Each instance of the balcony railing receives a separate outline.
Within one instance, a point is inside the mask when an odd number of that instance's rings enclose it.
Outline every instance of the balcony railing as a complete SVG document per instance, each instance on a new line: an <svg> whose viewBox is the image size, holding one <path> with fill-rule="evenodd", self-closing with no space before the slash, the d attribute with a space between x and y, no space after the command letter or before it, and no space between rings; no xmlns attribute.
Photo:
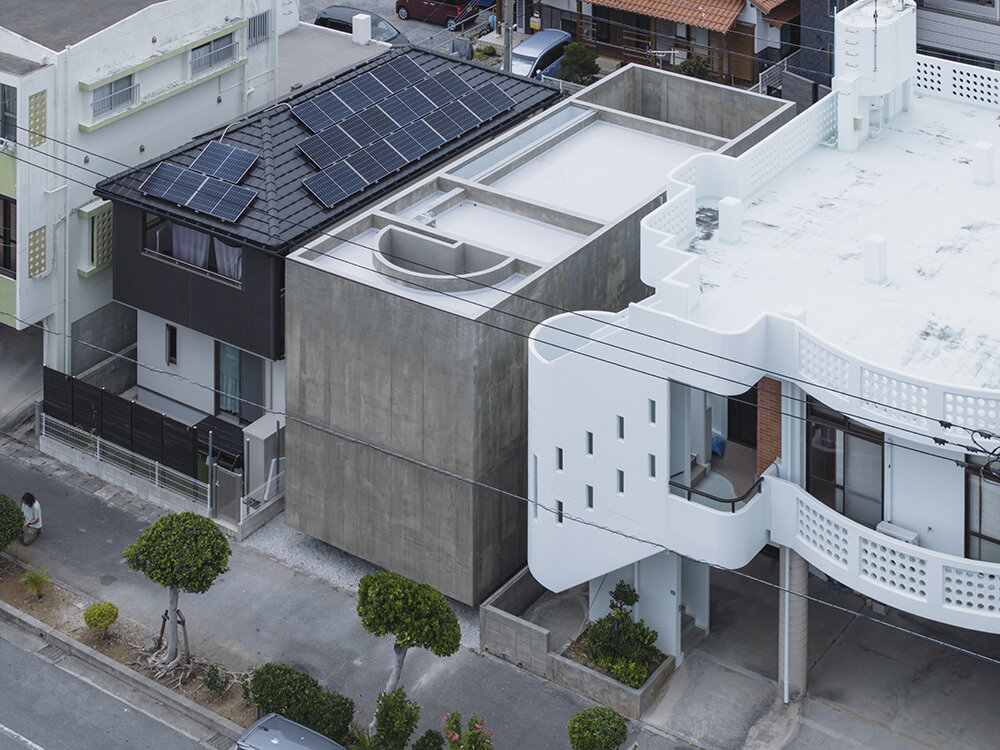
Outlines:
<svg viewBox="0 0 1000 750"><path fill-rule="evenodd" d="M227 45L211 51L197 54L193 50L190 64L192 77L197 77L237 59L239 51L239 44L235 41Z"/></svg>
<svg viewBox="0 0 1000 750"><path fill-rule="evenodd" d="M135 84L99 98L95 98L92 104L94 120L106 118L131 106L139 100L139 83Z"/></svg>
<svg viewBox="0 0 1000 750"><path fill-rule="evenodd" d="M244 522L251 516L261 511L268 505L284 497L285 491L285 457L272 460L267 479L264 483L242 498L240 523Z"/></svg>
<svg viewBox="0 0 1000 750"><path fill-rule="evenodd" d="M237 289L242 289L242 282L225 275L208 269L204 267L196 265L156 251L148 248L143 248L143 254L159 261L180 267L190 272L198 274L219 282L227 284Z"/></svg>

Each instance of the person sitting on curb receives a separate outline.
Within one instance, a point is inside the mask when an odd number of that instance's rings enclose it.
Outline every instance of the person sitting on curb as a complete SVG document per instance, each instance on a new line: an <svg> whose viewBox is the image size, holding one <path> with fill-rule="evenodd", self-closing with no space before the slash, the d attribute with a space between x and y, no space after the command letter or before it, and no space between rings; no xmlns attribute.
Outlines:
<svg viewBox="0 0 1000 750"><path fill-rule="evenodd" d="M37 537L42 531L42 521L40 504L31 492L26 492L22 497L22 504L21 508L25 518L21 539L22 543L27 546L33 543Z"/></svg>

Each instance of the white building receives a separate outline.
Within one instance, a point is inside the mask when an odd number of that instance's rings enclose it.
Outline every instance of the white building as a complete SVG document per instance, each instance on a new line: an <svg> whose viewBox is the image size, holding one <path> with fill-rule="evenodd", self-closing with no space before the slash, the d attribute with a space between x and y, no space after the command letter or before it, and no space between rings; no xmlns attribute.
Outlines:
<svg viewBox="0 0 1000 750"><path fill-rule="evenodd" d="M744 566L768 543L781 548L782 586L804 594L809 567L878 602L942 623L1000 633L1000 481L980 477L985 454L965 446L996 447L1000 425L1000 372L997 359L995 269L1000 226L995 220L994 150L999 143L1000 74L915 54L915 5L891 4L862 0L838 14L834 92L739 157L698 153L668 174L666 203L643 219L641 274L656 294L616 314L584 312L554 316L533 331L529 357L529 563L533 576L556 592L585 582L603 601L618 578L634 583L642 597L639 614L660 632L660 648L679 657L681 607L708 628L709 564L732 568ZM781 593L779 677L788 700L805 692L805 599ZM712 437L730 438L727 455L736 436L755 444L743 482L712 453ZM717 498L748 497L736 503L720 503L680 488L693 486ZM746 411L735 398L749 389L759 408Z"/></svg>
<svg viewBox="0 0 1000 750"><path fill-rule="evenodd" d="M3 96L0 135L0 322L21 330L36 323L45 326L44 364L66 372L80 373L106 355L71 342L69 335L116 350L135 341L135 317L111 303L112 218L110 202L95 200L91 189L100 179L181 143L195 134L265 103L276 95L277 32L298 24L296 3L286 0L185 0L112 2L50 2L41 13L37 2L7 0L0 15L0 90Z"/></svg>

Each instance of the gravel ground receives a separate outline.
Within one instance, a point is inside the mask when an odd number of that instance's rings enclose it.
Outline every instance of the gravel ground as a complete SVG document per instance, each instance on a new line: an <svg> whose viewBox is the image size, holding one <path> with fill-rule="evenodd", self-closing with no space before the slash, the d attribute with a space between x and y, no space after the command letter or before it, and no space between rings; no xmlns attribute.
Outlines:
<svg viewBox="0 0 1000 750"><path fill-rule="evenodd" d="M366 573L381 570L376 566L327 544L287 525L283 511L244 541L244 545L253 548L286 565L321 579L338 589L356 594L359 580ZM477 608L449 599L457 614L461 630L461 645L474 649L479 649L479 616Z"/></svg>

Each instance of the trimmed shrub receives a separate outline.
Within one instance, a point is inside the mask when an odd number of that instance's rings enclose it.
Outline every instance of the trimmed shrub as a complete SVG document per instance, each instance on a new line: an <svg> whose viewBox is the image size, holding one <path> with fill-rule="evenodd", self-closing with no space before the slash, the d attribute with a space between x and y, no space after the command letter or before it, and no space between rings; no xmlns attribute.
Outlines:
<svg viewBox="0 0 1000 750"><path fill-rule="evenodd" d="M108 628L117 621L119 614L118 608L112 603L107 601L93 602L84 611L84 620L86 625L93 630L98 630L106 632Z"/></svg>
<svg viewBox="0 0 1000 750"><path fill-rule="evenodd" d="M206 688L221 695L227 690L230 684L230 677L221 673L217 665L212 664L207 669L202 681L202 685Z"/></svg>
<svg viewBox="0 0 1000 750"><path fill-rule="evenodd" d="M561 68L560 78L568 82L585 85L592 84L600 70L595 54L582 44L573 41L564 48L564 57Z"/></svg>
<svg viewBox="0 0 1000 750"><path fill-rule="evenodd" d="M445 743L445 739L443 735L436 730L431 729L426 731L414 744L412 750L443 750Z"/></svg>
<svg viewBox="0 0 1000 750"><path fill-rule="evenodd" d="M691 77L706 80L711 77L711 70L702 58L696 57L688 57L675 67L674 72Z"/></svg>
<svg viewBox="0 0 1000 750"><path fill-rule="evenodd" d="M591 625L585 650L588 657L610 673L613 678L629 686L638 688L644 683L648 673L648 667L659 659L661 655L655 645L658 635L656 631L648 627L642 619L633 623L631 607L637 603L639 598L634 588L620 580L611 593L610 612Z"/></svg>
<svg viewBox="0 0 1000 750"><path fill-rule="evenodd" d="M351 699L326 690L312 677L283 664L266 663L255 671L250 682L250 700L263 713L276 712L338 742L343 740L347 735L354 712L354 704Z"/></svg>
<svg viewBox="0 0 1000 750"><path fill-rule="evenodd" d="M20 507L12 498L0 492L0 551L6 549L10 542L22 533L25 520Z"/></svg>
<svg viewBox="0 0 1000 750"><path fill-rule="evenodd" d="M23 573L19 580L21 587L28 593L35 594L38 601L43 597L44 593L50 589L52 585L50 576L47 567L39 569L30 568Z"/></svg>
<svg viewBox="0 0 1000 750"><path fill-rule="evenodd" d="M627 725L625 719L614 710L604 707L594 707L577 712L570 720L567 727L570 745L575 750L614 750L627 740Z"/></svg>
<svg viewBox="0 0 1000 750"><path fill-rule="evenodd" d="M633 688L641 688L648 676L648 670L647 666L636 662L625 659L620 659L615 661L610 662L610 665L605 667L613 678L621 683Z"/></svg>
<svg viewBox="0 0 1000 750"><path fill-rule="evenodd" d="M408 700L404 689L401 687L389 693L380 693L377 700L377 707L375 713L375 737L385 750L403 750L415 730L419 720L420 708L416 702Z"/></svg>

